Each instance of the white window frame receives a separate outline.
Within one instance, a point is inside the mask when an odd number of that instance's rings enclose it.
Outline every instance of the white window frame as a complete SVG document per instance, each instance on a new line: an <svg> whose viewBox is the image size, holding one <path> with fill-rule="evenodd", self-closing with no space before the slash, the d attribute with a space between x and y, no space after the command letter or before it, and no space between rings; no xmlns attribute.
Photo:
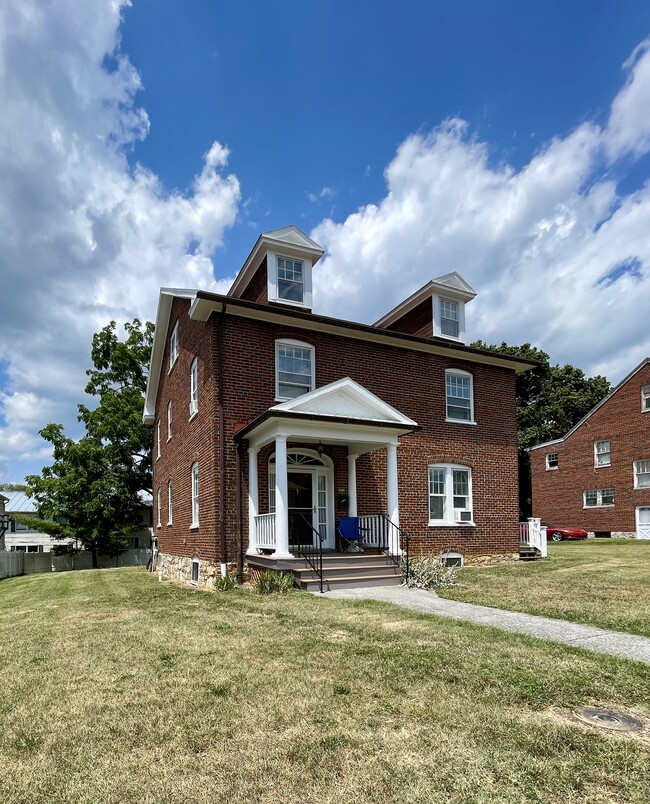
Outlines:
<svg viewBox="0 0 650 804"><path fill-rule="evenodd" d="M170 441L172 437L172 401L169 399L167 409L167 441Z"/></svg>
<svg viewBox="0 0 650 804"><path fill-rule="evenodd" d="M192 362L190 373L190 400L189 405L190 419L197 415L198 411L198 357L195 357Z"/></svg>
<svg viewBox="0 0 650 804"><path fill-rule="evenodd" d="M157 528L161 528L161 489L162 488L158 487L157 494Z"/></svg>
<svg viewBox="0 0 650 804"><path fill-rule="evenodd" d="M191 569L190 584L194 586L198 586L200 574L200 559L197 557L193 557L191 565ZM196 573L196 578L194 577Z"/></svg>
<svg viewBox="0 0 650 804"><path fill-rule="evenodd" d="M173 489L173 485L171 479L170 479L167 486L168 494L168 518L167 525L172 525L173 521L173 503L172 499Z"/></svg>
<svg viewBox="0 0 650 804"><path fill-rule="evenodd" d="M594 442L594 467L598 468L611 467L611 441L607 440L598 440Z"/></svg>
<svg viewBox="0 0 650 804"><path fill-rule="evenodd" d="M615 503L615 496L614 489L610 487L611 488L595 489L587 490L583 492L583 508L589 508L614 507ZM596 504L587 504L587 494L596 494ZM611 492L612 502L603 503L603 496L604 492Z"/></svg>
<svg viewBox="0 0 650 804"><path fill-rule="evenodd" d="M633 462L634 482L634 489L646 489L650 488L650 459L641 459ZM648 479L647 485L639 485L639 477L647 477ZM643 468L643 472L639 470Z"/></svg>
<svg viewBox="0 0 650 804"><path fill-rule="evenodd" d="M160 459L161 455L161 423L159 418L157 424L157 449L156 460Z"/></svg>
<svg viewBox="0 0 650 804"><path fill-rule="evenodd" d="M432 316L434 324L434 335L449 340L463 343L465 340L465 302L446 296L439 296L434 294L432 297ZM453 303L457 305L458 327L458 337L442 334L442 302Z"/></svg>
<svg viewBox="0 0 650 804"><path fill-rule="evenodd" d="M313 391L315 387L315 347L308 343L296 340L288 339L279 339L275 341L275 397L276 401L285 401L296 398L304 394ZM302 393L292 397L280 395L280 348L285 346L299 348L311 351L311 364L310 387Z"/></svg>
<svg viewBox="0 0 650 804"><path fill-rule="evenodd" d="M449 526L470 527L475 526L473 514L472 471L468 466L456 464L433 464L428 466L427 483L427 502L429 509L428 526ZM454 495L454 489L453 484L455 471L467 472L467 480L468 492L466 496L469 504L464 507L454 507L454 497L459 495ZM444 485L443 494L435 494L431 492L432 471L442 472ZM434 520L431 515L431 497L443 497L443 518ZM461 520L460 515L469 512L469 519Z"/></svg>
<svg viewBox="0 0 650 804"><path fill-rule="evenodd" d="M178 357L178 335L179 321L177 320L173 329L170 337L169 358L169 372L172 369Z"/></svg>
<svg viewBox="0 0 650 804"><path fill-rule="evenodd" d="M445 421L450 422L464 424L476 424L474 417L474 402L473 379L473 375L469 372L459 369L447 369L445 372ZM448 377L457 377L465 379L469 379L469 385L470 419L453 418L449 414L449 398L447 388L447 381Z"/></svg>
<svg viewBox="0 0 650 804"><path fill-rule="evenodd" d="M191 472L191 514L192 518L190 528L199 528L199 469L198 462L192 463Z"/></svg>
<svg viewBox="0 0 650 804"><path fill-rule="evenodd" d="M267 296L269 301L297 307L311 309L313 296L312 289L312 261L302 256L298 257L285 253L277 253L270 251L267 254ZM302 263L303 281L303 298L300 302L283 298L279 295L278 274L278 259L287 260Z"/></svg>
<svg viewBox="0 0 650 804"><path fill-rule="evenodd" d="M452 338L458 341L460 333L460 302L442 297L439 298L440 312L440 333L442 337ZM445 322L450 322L455 325L456 330L455 334L445 333L443 330ZM448 307L451 315L445 315L445 307Z"/></svg>
<svg viewBox="0 0 650 804"><path fill-rule="evenodd" d="M546 470L549 471L557 470L559 467L559 455L556 451L551 453L547 453L545 457L546 461ZM555 465L550 465L551 456L555 456Z"/></svg>
<svg viewBox="0 0 650 804"><path fill-rule="evenodd" d="M646 385L641 388L641 408L642 412L650 412L650 385Z"/></svg>

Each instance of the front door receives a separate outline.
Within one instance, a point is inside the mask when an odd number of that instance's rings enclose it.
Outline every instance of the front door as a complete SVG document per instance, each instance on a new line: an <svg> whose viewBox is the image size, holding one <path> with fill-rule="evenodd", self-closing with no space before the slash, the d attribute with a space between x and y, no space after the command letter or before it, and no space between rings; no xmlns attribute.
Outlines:
<svg viewBox="0 0 650 804"><path fill-rule="evenodd" d="M641 507L636 507L637 539L650 539L650 506L645 506Z"/></svg>
<svg viewBox="0 0 650 804"><path fill-rule="evenodd" d="M289 546L312 544L314 540L313 525L313 472L288 471L288 511L289 533Z"/></svg>

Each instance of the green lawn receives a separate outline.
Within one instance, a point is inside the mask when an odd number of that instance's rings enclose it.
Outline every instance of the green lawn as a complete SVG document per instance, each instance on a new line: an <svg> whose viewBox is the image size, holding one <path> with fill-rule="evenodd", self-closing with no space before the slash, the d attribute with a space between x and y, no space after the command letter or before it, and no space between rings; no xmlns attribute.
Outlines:
<svg viewBox="0 0 650 804"><path fill-rule="evenodd" d="M553 617L650 637L650 541L600 539L574 542L549 543L549 559L512 565L478 569L463 569L459 575L459 585L439 592L440 596L516 611Z"/></svg>
<svg viewBox="0 0 650 804"><path fill-rule="evenodd" d="M597 655L473 625L429 617L378 603L329 600L302 593L262 597L244 590L208 593L162 583L139 568L27 576L0 581L0 797L4 804L19 802L338 802L603 802L647 802L650 735L621 736L579 725L563 716L584 704L620 707L650 721L650 672L646 665Z"/></svg>

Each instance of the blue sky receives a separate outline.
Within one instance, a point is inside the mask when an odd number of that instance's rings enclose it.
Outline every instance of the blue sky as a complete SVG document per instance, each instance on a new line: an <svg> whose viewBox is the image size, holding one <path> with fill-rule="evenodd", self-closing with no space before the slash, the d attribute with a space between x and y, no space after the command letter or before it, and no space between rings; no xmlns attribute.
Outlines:
<svg viewBox="0 0 650 804"><path fill-rule="evenodd" d="M0 311L0 481L17 481L47 463L50 455L37 433L48 421L61 422L77 436L76 404L82 400L92 334L110 321L154 316L159 286L174 285L226 290L260 232L295 223L328 249L315 274L316 311L371 322L430 278L457 269L479 293L468 312L468 338L521 343L529 340L560 361L619 380L650 351L646 302L650 288L650 7L647 2L281 2L135 0L132 6L108 0L25 2L0 4L0 141L0 235L2 239Z"/></svg>

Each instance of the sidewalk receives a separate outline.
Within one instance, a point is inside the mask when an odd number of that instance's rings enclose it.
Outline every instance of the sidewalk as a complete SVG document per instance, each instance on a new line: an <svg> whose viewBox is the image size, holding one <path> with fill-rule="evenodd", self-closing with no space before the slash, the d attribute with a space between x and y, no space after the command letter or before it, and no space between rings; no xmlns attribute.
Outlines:
<svg viewBox="0 0 650 804"><path fill-rule="evenodd" d="M376 587L372 588L342 589L324 593L325 597L341 599L368 599L391 603L420 612L495 627L507 631L541 638L571 646L643 662L650 664L650 638L625 633L615 632L555 619L513 612L440 598L434 592L403 587Z"/></svg>

